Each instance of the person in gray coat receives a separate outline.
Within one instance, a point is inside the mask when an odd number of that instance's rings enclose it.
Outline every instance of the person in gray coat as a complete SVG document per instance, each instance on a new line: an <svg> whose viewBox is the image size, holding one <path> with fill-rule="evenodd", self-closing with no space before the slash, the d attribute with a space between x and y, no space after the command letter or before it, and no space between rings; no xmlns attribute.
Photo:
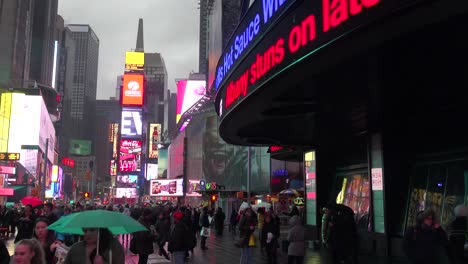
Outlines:
<svg viewBox="0 0 468 264"><path fill-rule="evenodd" d="M305 244L304 237L305 229L302 224L301 218L297 215L293 215L289 220L289 224L290 228L288 234L287 240L289 241L288 252L288 264L302 264L304 259L305 251Z"/></svg>

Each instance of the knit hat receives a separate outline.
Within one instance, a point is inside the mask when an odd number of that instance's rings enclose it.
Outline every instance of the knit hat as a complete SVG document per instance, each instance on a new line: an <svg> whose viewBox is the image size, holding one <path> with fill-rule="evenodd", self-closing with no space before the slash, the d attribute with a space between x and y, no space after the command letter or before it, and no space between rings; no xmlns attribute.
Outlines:
<svg viewBox="0 0 468 264"><path fill-rule="evenodd" d="M178 211L176 212L175 212L173 216L175 218L173 219L182 220L184 216L184 214L182 212Z"/></svg>

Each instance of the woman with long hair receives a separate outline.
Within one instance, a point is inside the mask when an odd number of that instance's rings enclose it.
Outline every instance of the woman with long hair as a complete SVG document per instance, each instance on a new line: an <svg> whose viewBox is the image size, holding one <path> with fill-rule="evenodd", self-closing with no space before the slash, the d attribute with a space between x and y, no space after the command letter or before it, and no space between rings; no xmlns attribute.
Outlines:
<svg viewBox="0 0 468 264"><path fill-rule="evenodd" d="M35 239L23 239L18 242L15 247L15 250L13 258L13 264L46 264L44 253L43 249L39 241Z"/></svg>
<svg viewBox="0 0 468 264"><path fill-rule="evenodd" d="M125 258L124 250L122 246L112 235L108 229L102 228L83 228L84 235L83 240L73 245L70 249L67 255L64 264L82 264L86 263L97 264L109 263L116 264L124 264ZM99 242L97 241L99 236Z"/></svg>
<svg viewBox="0 0 468 264"><path fill-rule="evenodd" d="M54 232L47 229L49 225L49 220L44 217L40 217L36 219L35 224L34 230L33 237L39 241L43 248L45 256L46 262L52 264L56 262L54 259L55 251L60 242L56 240Z"/></svg>

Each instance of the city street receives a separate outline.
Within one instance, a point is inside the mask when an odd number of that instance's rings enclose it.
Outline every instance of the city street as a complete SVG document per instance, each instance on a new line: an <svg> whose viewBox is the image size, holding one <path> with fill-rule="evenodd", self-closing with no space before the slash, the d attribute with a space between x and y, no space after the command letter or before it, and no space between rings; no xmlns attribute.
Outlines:
<svg viewBox="0 0 468 264"><path fill-rule="evenodd" d="M221 237L211 236L207 241L208 250L202 252L198 243L194 253L195 254L187 259L187 263L206 263L210 264L223 263L239 263L240 259L240 249L235 246L233 237L228 231ZM331 261L324 250L320 251L315 251L311 249L307 249L304 264L331 264ZM128 242L122 241L122 237L119 237L120 242L123 244L126 250L126 264L138 264L138 256L131 253L128 249ZM368 256L360 255L360 263L367 263L372 264L387 263L385 258L380 258L373 256ZM171 263L171 261L165 259L164 257L157 254L157 249L155 246L155 253L149 256L148 264L163 263ZM260 251L258 246L253 249L253 263L267 263L266 255L263 255ZM287 255L278 248L278 263L287 263ZM13 255L14 249L14 238L12 238L7 241L7 247L11 255ZM405 264L409 262L402 260L393 259L390 263ZM287 230L282 230L281 235L283 238L286 234Z"/></svg>

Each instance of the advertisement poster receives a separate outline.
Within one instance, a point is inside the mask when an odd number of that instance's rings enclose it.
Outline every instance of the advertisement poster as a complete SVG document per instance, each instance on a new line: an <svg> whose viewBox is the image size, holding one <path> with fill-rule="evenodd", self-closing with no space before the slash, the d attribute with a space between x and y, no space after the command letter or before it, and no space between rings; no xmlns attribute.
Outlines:
<svg viewBox="0 0 468 264"><path fill-rule="evenodd" d="M206 82L198 80L181 80L177 82L177 97L176 122L178 122L183 114L188 110L204 96L206 92Z"/></svg>
<svg viewBox="0 0 468 264"><path fill-rule="evenodd" d="M148 157L151 159L158 159L158 145L161 141L161 124L152 123L150 124L149 139L149 150Z"/></svg>
<svg viewBox="0 0 468 264"><path fill-rule="evenodd" d="M119 188L135 188L137 187L137 183L138 177L137 175L118 175L116 179L116 187Z"/></svg>
<svg viewBox="0 0 468 264"><path fill-rule="evenodd" d="M150 191L150 195L153 196L183 196L183 179L176 179L172 180L152 180L151 182Z"/></svg>
<svg viewBox="0 0 468 264"><path fill-rule="evenodd" d="M73 139L70 142L69 153L72 155L80 155L84 156L91 155L91 141L87 140L83 140Z"/></svg>
<svg viewBox="0 0 468 264"><path fill-rule="evenodd" d="M144 74L124 74L123 79L122 93L121 100L121 104L127 106L142 106L143 104L144 89L143 85L144 81Z"/></svg>
<svg viewBox="0 0 468 264"><path fill-rule="evenodd" d="M136 188L116 188L116 198L124 198L122 197L130 198L134 198L138 197Z"/></svg>
<svg viewBox="0 0 468 264"><path fill-rule="evenodd" d="M141 151L142 143L140 140L136 140L122 139L120 143L119 169L120 172L133 172L141 170Z"/></svg>

